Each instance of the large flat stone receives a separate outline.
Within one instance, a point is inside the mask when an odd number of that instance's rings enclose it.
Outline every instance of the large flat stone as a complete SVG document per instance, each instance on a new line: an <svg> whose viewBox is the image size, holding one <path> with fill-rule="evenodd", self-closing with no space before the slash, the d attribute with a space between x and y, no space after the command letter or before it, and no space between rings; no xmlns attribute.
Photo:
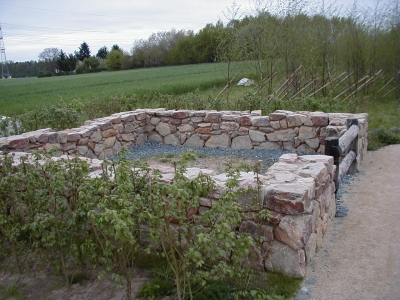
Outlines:
<svg viewBox="0 0 400 300"><path fill-rule="evenodd" d="M293 250L288 246L276 240L272 242L272 245L268 252L265 263L265 268L269 271L275 271L283 273L291 277L297 278L301 278L305 276L306 269L306 265L305 256L304 250Z"/></svg>
<svg viewBox="0 0 400 300"><path fill-rule="evenodd" d="M214 135L210 137L207 141L205 145L207 147L215 148L218 147L225 148L229 148L231 144L231 140L228 134L222 134L220 135Z"/></svg>

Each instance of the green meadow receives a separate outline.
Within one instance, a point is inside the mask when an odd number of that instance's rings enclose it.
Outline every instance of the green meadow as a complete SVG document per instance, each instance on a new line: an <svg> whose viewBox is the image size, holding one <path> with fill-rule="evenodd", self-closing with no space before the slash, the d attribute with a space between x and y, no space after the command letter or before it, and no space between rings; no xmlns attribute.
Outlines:
<svg viewBox="0 0 400 300"><path fill-rule="evenodd" d="M178 95L197 90L208 90L225 84L224 64L201 64L194 65L139 69L123 71L109 72L43 78L25 78L0 80L0 115L20 114L26 110L30 110L50 104L56 104L62 99L66 104L75 99L87 100L93 98L104 99L123 94L127 96L135 95L139 98L153 93Z"/></svg>

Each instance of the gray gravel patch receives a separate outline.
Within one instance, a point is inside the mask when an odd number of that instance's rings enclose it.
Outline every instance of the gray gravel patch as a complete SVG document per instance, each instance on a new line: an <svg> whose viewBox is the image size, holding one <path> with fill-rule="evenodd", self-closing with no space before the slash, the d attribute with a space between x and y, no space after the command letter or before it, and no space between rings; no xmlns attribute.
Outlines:
<svg viewBox="0 0 400 300"><path fill-rule="evenodd" d="M192 149L196 151L198 155L219 156L224 159L235 157L247 159L251 159L255 161L262 160L262 171L266 171L269 166L278 161L283 154L291 153L295 153L299 155L317 155L320 153L298 152L285 150L249 149L214 148L202 147L192 147L174 146L152 141L146 141L142 146L134 146L129 149L128 158L132 160L143 159L156 156L179 155L185 152L189 149ZM118 159L118 157L114 157L114 159Z"/></svg>

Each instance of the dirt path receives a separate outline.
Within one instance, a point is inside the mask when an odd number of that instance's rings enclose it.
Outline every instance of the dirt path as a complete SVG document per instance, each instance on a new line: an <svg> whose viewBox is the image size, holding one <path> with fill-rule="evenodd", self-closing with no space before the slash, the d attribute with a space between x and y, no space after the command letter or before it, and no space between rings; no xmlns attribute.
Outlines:
<svg viewBox="0 0 400 300"><path fill-rule="evenodd" d="M343 189L342 199L345 210L349 208L347 216L335 218L324 240L323 248L319 250L315 260L308 268L306 280L300 292L294 299L299 300L315 300L330 299L334 300L381 299L389 300L394 299L400 299L400 145L392 145L368 154L363 162L358 175L354 177L350 185L346 185Z"/></svg>

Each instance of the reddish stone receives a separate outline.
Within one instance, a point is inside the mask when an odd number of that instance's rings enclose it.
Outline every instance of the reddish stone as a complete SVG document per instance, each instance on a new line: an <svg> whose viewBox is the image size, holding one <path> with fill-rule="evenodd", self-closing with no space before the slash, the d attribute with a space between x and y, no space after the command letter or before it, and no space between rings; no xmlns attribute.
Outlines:
<svg viewBox="0 0 400 300"><path fill-rule="evenodd" d="M113 128L111 124L109 123L104 123L100 125L100 130L103 131L107 130L111 128Z"/></svg>
<svg viewBox="0 0 400 300"><path fill-rule="evenodd" d="M38 137L38 142L42 144L44 144L48 142L49 140L49 136L47 134L43 134Z"/></svg>
<svg viewBox="0 0 400 300"><path fill-rule="evenodd" d="M173 119L169 121L169 124L173 125L178 126L182 124L182 121L179 119Z"/></svg>
<svg viewBox="0 0 400 300"><path fill-rule="evenodd" d="M269 120L272 121L279 121L286 117L286 114L284 113L271 113L269 116Z"/></svg>
<svg viewBox="0 0 400 300"><path fill-rule="evenodd" d="M310 201L308 193L308 187L304 185L293 183L289 184L282 184L272 185L268 187L264 201L267 208L284 214L295 215L304 213L309 206L310 205Z"/></svg>
<svg viewBox="0 0 400 300"><path fill-rule="evenodd" d="M314 126L327 126L329 123L329 119L328 114L324 114L320 113L322 114L317 114L311 115L311 120Z"/></svg>
<svg viewBox="0 0 400 300"><path fill-rule="evenodd" d="M238 117L237 120L238 123L243 126L252 126L252 124L251 119L247 116L240 116L242 117Z"/></svg>
<svg viewBox="0 0 400 300"><path fill-rule="evenodd" d="M220 122L220 118L222 114L223 113L211 112L207 114L204 120L204 122L214 123L218 123Z"/></svg>
<svg viewBox="0 0 400 300"><path fill-rule="evenodd" d="M10 148L17 149L21 149L27 147L29 143L29 138L18 138L18 137L13 139L8 143L8 147Z"/></svg>
<svg viewBox="0 0 400 300"><path fill-rule="evenodd" d="M64 143L66 144L61 144L61 147L63 151L68 151L76 149L76 144L74 143Z"/></svg>
<svg viewBox="0 0 400 300"><path fill-rule="evenodd" d="M175 119L184 119L189 117L189 112L187 111L179 111L172 113L171 117Z"/></svg>

